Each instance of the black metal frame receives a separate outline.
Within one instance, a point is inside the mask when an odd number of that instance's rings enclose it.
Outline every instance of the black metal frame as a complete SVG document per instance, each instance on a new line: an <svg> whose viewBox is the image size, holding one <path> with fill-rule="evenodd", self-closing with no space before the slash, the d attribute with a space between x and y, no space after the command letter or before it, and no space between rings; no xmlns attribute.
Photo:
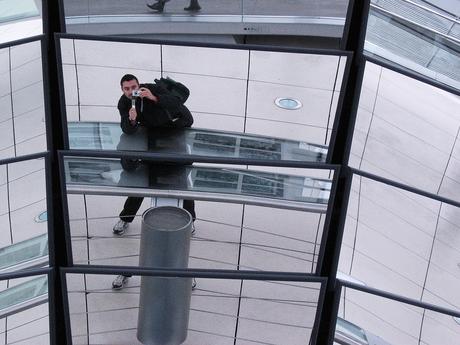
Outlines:
<svg viewBox="0 0 460 345"><path fill-rule="evenodd" d="M64 242L61 242L61 245L64 245L66 250L65 249L66 261L67 265L63 267L73 266L73 259L71 239L70 219L69 212L66 182L64 162L64 157L62 152L58 150L59 181L62 187L60 191L61 202L62 208L62 214L64 238Z"/></svg>
<svg viewBox="0 0 460 345"><path fill-rule="evenodd" d="M19 271L0 274L0 281L15 279L19 278L23 278L31 276L42 275L47 275L52 272L52 268L35 268L37 269L23 270Z"/></svg>
<svg viewBox="0 0 460 345"><path fill-rule="evenodd" d="M331 191L326 214L326 219L318 256L318 262L316 268L316 274L320 273L321 262L323 261L325 247L324 240L329 227L325 226L330 222L332 210L333 200L336 198L338 179L340 175L340 166L330 164L293 161L280 161L250 159L228 158L220 158L199 156L179 155L159 153L143 152L133 152L133 155L115 151L72 150L62 150L58 151L60 171L60 179L63 186L62 191L62 204L64 208L63 218L66 237L67 258L69 266L73 266L73 259L71 241L70 220L68 211L66 182L64 160L65 157L113 158L118 159L129 157L129 158L142 159L161 162L190 164L191 161L199 163L228 164L255 166L276 166L288 168L298 168L322 170L328 170L333 174Z"/></svg>
<svg viewBox="0 0 460 345"><path fill-rule="evenodd" d="M64 148L69 149L67 121L67 115L65 101L64 81L62 57L60 47L60 43L61 39L81 40L94 41L124 43L132 43L175 46L192 47L202 47L220 49L226 49L248 51L257 51L278 52L335 56L347 58L342 78L341 91L348 81L348 74L351 68L353 52L345 50L321 49L314 49L290 47L254 45L234 44L204 43L166 40L144 39L131 38L111 36L98 36L75 34L56 33L54 36L56 48L56 59L59 71L58 75L60 96L62 101L61 104L62 128L62 132L64 136ZM340 92L335 115L333 128L337 131L337 114L341 114L341 109L345 95L345 92ZM329 154L326 162L330 162ZM332 90L333 95L335 90Z"/></svg>
<svg viewBox="0 0 460 345"><path fill-rule="evenodd" d="M338 188L340 176L342 175L343 167L339 166L334 172L332 183L330 196L325 217L325 220L323 228L318 255L318 259L316 269L316 274L321 275L324 264L326 253L326 243L327 239L330 235L331 226L331 222L333 219L334 209L337 199L341 197L338 193Z"/></svg>
<svg viewBox="0 0 460 345"><path fill-rule="evenodd" d="M69 39L95 41L127 43L154 44L159 45L193 47L218 48L249 51L247 50L261 51L294 53L323 55L346 56L351 56L353 52L339 49L319 49L294 47L290 47L266 45L235 44L208 42L205 43L175 40L167 40L144 38L138 38L118 36L101 36L65 33L58 33L54 35L56 39Z"/></svg>
<svg viewBox="0 0 460 345"><path fill-rule="evenodd" d="M344 80L342 88L343 96L339 101L336 119L334 123L328 156L328 162L341 165L340 175L338 181L337 189L332 207L333 212L328 222L328 228L323 241L325 246L324 253L325 260L321 268L321 276L329 277L326 287L326 297L318 333L318 344L325 344L332 345L334 341L334 334L340 295L337 289L336 275L339 261L342 239L344 231L348 202L352 181L352 175L348 163L352 142L364 72L363 53L367 22L370 5L370 0L352 0L349 4L346 26L344 30L346 35L341 43L341 47L354 52L347 80Z"/></svg>
<svg viewBox="0 0 460 345"><path fill-rule="evenodd" d="M460 317L460 311L457 311L442 307L437 306L429 303L423 302L413 299L381 290L348 282L337 279L337 288L338 298L334 302L334 309L337 315L339 310L340 300L342 297L342 293L346 287L347 288L369 294L394 301L440 313L454 317ZM336 324L331 325L331 333L335 334Z"/></svg>
<svg viewBox="0 0 460 345"><path fill-rule="evenodd" d="M344 287L381 297L389 299L414 306L430 310L436 312L448 315L455 317L460 317L460 311L434 305L430 303L424 302L392 293L385 291L344 281L338 280L338 288Z"/></svg>
<svg viewBox="0 0 460 345"><path fill-rule="evenodd" d="M63 273L83 273L94 274L115 275L119 274L134 275L156 276L167 277L190 277L216 279L234 279L257 280L312 282L324 283L328 278L318 276L314 274L294 272L264 271L236 270L212 269L184 269L135 267L129 266L92 265L91 265L74 265L70 267L60 268Z"/></svg>
<svg viewBox="0 0 460 345"><path fill-rule="evenodd" d="M61 280L66 284L66 274L115 275L146 276L161 277L176 277L215 279L242 280L270 281L283 282L295 282L316 283L320 284L318 299L311 337L310 343L315 344L316 342L318 325L325 296L325 287L327 278L323 277L319 277L313 274L308 274L292 272L260 271L232 270L210 269L173 269L151 268L135 268L128 266L73 265L75 266L60 269ZM62 292L66 296L65 307L65 317L67 326L70 331L70 314L67 293L66 289ZM71 333L68 337L71 338Z"/></svg>
<svg viewBox="0 0 460 345"><path fill-rule="evenodd" d="M29 37L11 41L3 43L0 44L0 49L2 49L7 48L32 42L41 40L45 38L45 35L41 34L42 35L37 35Z"/></svg>
<svg viewBox="0 0 460 345"><path fill-rule="evenodd" d="M60 230L64 228L64 222L62 218L63 209L62 202L59 166L57 150L64 147L62 129L62 118L59 114L61 101L59 89L58 72L56 57L56 48L54 40L54 33L62 30L60 20L55 20L63 14L61 6L57 6L56 1L48 0L43 0L43 31L46 38L46 50L41 53L44 57L44 87L45 109L50 123L47 128L48 146L50 153L49 171L51 182L48 197L52 212L48 220L53 227L48 240L53 251L50 257L50 266L53 270L53 278L48 291L53 292L49 297L49 302L53 310L49 317L53 322L50 331L50 345L56 345L67 344L67 334L68 330L62 317L64 310L63 305L62 282L58 273L59 267L67 265L67 256L65 244L65 234Z"/></svg>
<svg viewBox="0 0 460 345"><path fill-rule="evenodd" d="M47 275L48 283L48 314L49 312L48 321L48 328L50 335L52 334L55 326L55 320L56 316L54 307L51 297L53 293L54 273L52 268L33 268L35 269L30 269L13 272L8 273L0 274L0 281L11 280L21 278L32 277L40 275Z"/></svg>
<svg viewBox="0 0 460 345"><path fill-rule="evenodd" d="M419 73L395 64L390 62L383 59L380 59L365 53L364 56L365 62L368 62L376 64L382 67L396 72L405 76L435 87L453 94L459 96L460 96L460 90L427 77Z"/></svg>
<svg viewBox="0 0 460 345"><path fill-rule="evenodd" d="M326 170L335 170L339 168L339 165L335 164L320 163L299 161L287 160L279 161L263 159L249 159L233 157L213 157L194 155L165 153L147 152L135 152L104 150L105 151L88 150L59 150L59 156L66 156L90 157L99 158L122 158L143 159L151 161L160 162L178 163L189 164L192 162L201 163L226 164L260 166L271 166L293 168L300 168Z"/></svg>
<svg viewBox="0 0 460 345"><path fill-rule="evenodd" d="M58 72L57 77L59 87L60 107L60 113L59 115L61 119L61 131L63 138L63 145L62 149L69 149L69 141L67 120L66 97L65 92L63 67L61 49L61 41L55 38L54 42L56 49L56 60L57 68Z"/></svg>
<svg viewBox="0 0 460 345"><path fill-rule="evenodd" d="M43 158L49 155L49 153L47 152L39 152L37 153L36 153L20 156L3 159L0 159L0 165L10 164L23 161L41 158Z"/></svg>
<svg viewBox="0 0 460 345"><path fill-rule="evenodd" d="M455 201L372 174L348 167L348 162L350 154L364 74L367 61L457 95L460 95L460 91L446 85L430 79L406 68L366 55L364 51L364 45L370 8L370 0L350 0L346 29L348 39L343 41L341 47L354 52L352 68L351 67L348 83L344 88L344 94L345 103L337 107L342 111L337 117L331 140L331 148L328 153L328 162L341 165L341 176L337 194L341 197L333 205L334 211L338 210L329 225L328 233L333 233L325 240L326 246L330 245L330 251L327 256L331 261L325 265L321 275L329 277L326 293L325 311L326 315L322 316L319 333L319 343L332 345L334 341L335 326L340 302L341 284L346 284L335 279L338 265L351 185L354 174L361 176L434 199L460 208L460 202ZM357 284L353 286L361 288Z"/></svg>
<svg viewBox="0 0 460 345"><path fill-rule="evenodd" d="M422 190L403 183L398 182L370 173L360 170L354 168L350 168L351 172L362 177L394 187L400 189L422 196L444 203L460 208L460 201L458 201Z"/></svg>
<svg viewBox="0 0 460 345"><path fill-rule="evenodd" d="M70 34L65 34L64 0L43 0L43 22L44 34L1 44L0 49L41 40L48 152L0 160L0 165L40 158L45 158L50 268L36 269L0 275L0 280L10 279L48 273L49 284L50 332L52 345L71 344L70 323L65 275L70 273L93 274L110 274L127 273L157 276L172 276L235 279L245 279L289 281L312 281L321 283L321 289L312 337L312 344L332 344L342 287L358 290L448 315L460 317L459 311L440 307L375 289L337 280L336 275L349 197L353 176L357 175L460 208L460 202L443 197L369 173L348 167L348 163L365 67L367 61L459 96L460 90L431 79L409 69L365 54L363 48L371 0L350 0L341 44L339 50L291 48L273 46L203 43ZM114 151L101 152L81 150L61 151L69 147L68 142L64 87L60 49L60 39L72 39L149 44L264 51L342 56L347 58L328 152L327 163L313 163L293 161L247 160L238 159L152 153L122 153ZM63 156L103 157L108 158L134 157L158 161L215 163L334 170L334 177L321 242L316 272L312 274L289 272L206 270L177 270L143 269L120 266L73 265L71 254L70 233L63 161Z"/></svg>

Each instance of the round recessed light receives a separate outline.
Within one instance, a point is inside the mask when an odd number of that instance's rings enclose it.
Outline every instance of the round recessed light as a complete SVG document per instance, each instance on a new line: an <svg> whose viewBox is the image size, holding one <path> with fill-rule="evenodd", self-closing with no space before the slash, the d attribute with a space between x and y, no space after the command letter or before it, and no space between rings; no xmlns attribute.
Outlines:
<svg viewBox="0 0 460 345"><path fill-rule="evenodd" d="M298 100L293 98L285 97L275 98L275 104L279 107L283 109L291 110L295 110L300 108L302 107L302 103Z"/></svg>
<svg viewBox="0 0 460 345"><path fill-rule="evenodd" d="M35 217L34 221L38 223L45 222L47 221L47 211L44 211L42 212L38 215Z"/></svg>

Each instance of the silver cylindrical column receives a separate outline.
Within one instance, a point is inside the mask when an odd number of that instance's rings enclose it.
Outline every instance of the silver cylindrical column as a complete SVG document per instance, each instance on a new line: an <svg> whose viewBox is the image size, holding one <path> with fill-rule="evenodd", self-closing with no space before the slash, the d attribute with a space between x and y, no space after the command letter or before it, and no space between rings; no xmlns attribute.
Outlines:
<svg viewBox="0 0 460 345"><path fill-rule="evenodd" d="M145 345L178 345L185 341L187 333L192 285L192 278L167 278L143 276L141 281L137 335L138 340ZM161 268L187 268L189 255L192 224L192 217L189 212L181 208L168 206L151 208L144 212L143 216L141 234L139 266Z"/></svg>

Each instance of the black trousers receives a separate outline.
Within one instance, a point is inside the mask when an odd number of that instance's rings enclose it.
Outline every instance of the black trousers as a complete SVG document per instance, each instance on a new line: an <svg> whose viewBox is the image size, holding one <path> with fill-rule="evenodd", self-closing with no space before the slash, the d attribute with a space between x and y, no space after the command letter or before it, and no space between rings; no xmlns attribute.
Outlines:
<svg viewBox="0 0 460 345"><path fill-rule="evenodd" d="M143 197L128 197L125 202L124 207L120 214L120 219L128 223L132 222L141 205L143 201ZM196 219L195 206L194 200L183 200L183 208L189 212L192 216L193 221Z"/></svg>

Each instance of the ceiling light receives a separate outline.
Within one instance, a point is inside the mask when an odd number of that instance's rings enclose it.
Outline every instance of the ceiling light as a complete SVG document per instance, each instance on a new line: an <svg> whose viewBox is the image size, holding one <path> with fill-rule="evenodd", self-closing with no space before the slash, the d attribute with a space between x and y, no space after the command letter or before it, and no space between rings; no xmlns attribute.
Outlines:
<svg viewBox="0 0 460 345"><path fill-rule="evenodd" d="M293 98L285 97L275 98L275 104L279 107L283 109L291 110L295 110L300 108L302 107L302 103L298 100Z"/></svg>

